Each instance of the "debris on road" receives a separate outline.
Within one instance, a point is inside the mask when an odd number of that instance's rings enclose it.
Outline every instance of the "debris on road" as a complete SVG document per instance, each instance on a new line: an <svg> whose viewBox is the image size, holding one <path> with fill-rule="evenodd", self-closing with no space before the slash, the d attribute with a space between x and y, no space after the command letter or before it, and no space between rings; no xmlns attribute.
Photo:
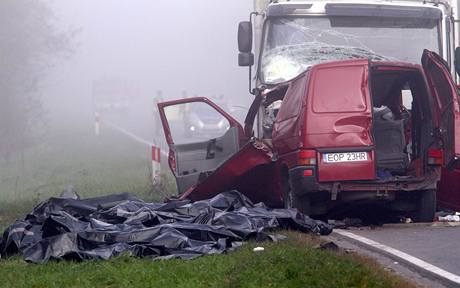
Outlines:
<svg viewBox="0 0 460 288"><path fill-rule="evenodd" d="M128 193L118 194L80 200L66 192L67 198L51 198L35 207L23 220L19 220L6 229L0 240L0 252L1 258L18 253L22 254L25 260L34 263L44 263L52 259L76 260L95 259L106 259L125 253L135 256L162 259L178 258L190 259L206 254L216 254L231 250L242 245L242 241L253 240L260 241L281 239L275 234L271 234L274 229L289 229L323 235L333 232L331 227L323 222L314 220L300 213L295 209L269 209L262 203L254 204L244 195L236 191L227 191L207 200L192 202L185 200L177 200L164 203L148 203Z"/></svg>
<svg viewBox="0 0 460 288"><path fill-rule="evenodd" d="M399 220L400 224L401 223L409 224L414 222L413 221L412 218L406 217L401 217Z"/></svg>
<svg viewBox="0 0 460 288"><path fill-rule="evenodd" d="M333 251L339 250L339 246L335 243L332 241L328 241L330 242L326 242L319 245L318 248L326 250L335 250Z"/></svg>
<svg viewBox="0 0 460 288"><path fill-rule="evenodd" d="M256 252L260 252L264 251L264 247L259 247L261 246L253 248L253 251Z"/></svg>
<svg viewBox="0 0 460 288"><path fill-rule="evenodd" d="M437 217L438 221L443 222L460 222L460 214L459 212L455 212L455 213L450 215L440 216L440 215Z"/></svg>
<svg viewBox="0 0 460 288"><path fill-rule="evenodd" d="M361 219L357 218L346 218L342 220L330 219L328 220L328 224L335 228L340 229L345 229L351 227L361 227L363 226L363 222Z"/></svg>

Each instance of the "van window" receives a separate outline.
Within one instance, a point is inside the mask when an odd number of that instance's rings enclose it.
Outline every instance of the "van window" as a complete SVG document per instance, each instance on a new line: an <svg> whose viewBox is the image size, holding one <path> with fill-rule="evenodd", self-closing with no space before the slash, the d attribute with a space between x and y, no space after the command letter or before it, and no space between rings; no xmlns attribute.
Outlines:
<svg viewBox="0 0 460 288"><path fill-rule="evenodd" d="M211 106L203 102L191 102L167 106L164 109L165 115L167 119L171 134L175 144L183 144L207 141L207 140L222 137L230 127L230 123L227 119Z"/></svg>
<svg viewBox="0 0 460 288"><path fill-rule="evenodd" d="M316 72L313 90L313 111L317 113L357 112L361 112L366 111L367 106L365 93L366 89L362 89L363 85L364 73L366 73L365 67L361 66L349 66L345 67L320 68Z"/></svg>
<svg viewBox="0 0 460 288"><path fill-rule="evenodd" d="M413 109L412 108L412 102L413 100L412 91L408 89L405 89L401 91L402 97L402 103L405 108L409 110Z"/></svg>

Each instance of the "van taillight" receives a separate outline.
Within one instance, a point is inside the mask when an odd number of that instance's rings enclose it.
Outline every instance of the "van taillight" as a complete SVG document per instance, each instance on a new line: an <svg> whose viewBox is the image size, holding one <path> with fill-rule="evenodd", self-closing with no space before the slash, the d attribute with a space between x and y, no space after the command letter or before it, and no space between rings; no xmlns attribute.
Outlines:
<svg viewBox="0 0 460 288"><path fill-rule="evenodd" d="M298 165L315 165L317 164L316 155L316 151L314 150L300 150L298 156Z"/></svg>
<svg viewBox="0 0 460 288"><path fill-rule="evenodd" d="M442 165L443 163L443 150L441 149L428 149L428 164L431 165Z"/></svg>

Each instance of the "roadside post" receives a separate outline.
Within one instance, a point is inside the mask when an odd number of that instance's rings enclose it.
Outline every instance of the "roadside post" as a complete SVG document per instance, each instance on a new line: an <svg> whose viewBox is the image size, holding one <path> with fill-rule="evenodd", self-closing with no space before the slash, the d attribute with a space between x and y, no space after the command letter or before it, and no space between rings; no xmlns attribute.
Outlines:
<svg viewBox="0 0 460 288"><path fill-rule="evenodd" d="M161 182L161 176L160 178L161 170L161 148L154 145L152 145L151 149L152 169L152 183L154 186L160 184Z"/></svg>
<svg viewBox="0 0 460 288"><path fill-rule="evenodd" d="M95 121L94 123L95 135L98 136L100 135L100 116L98 112L95 112Z"/></svg>

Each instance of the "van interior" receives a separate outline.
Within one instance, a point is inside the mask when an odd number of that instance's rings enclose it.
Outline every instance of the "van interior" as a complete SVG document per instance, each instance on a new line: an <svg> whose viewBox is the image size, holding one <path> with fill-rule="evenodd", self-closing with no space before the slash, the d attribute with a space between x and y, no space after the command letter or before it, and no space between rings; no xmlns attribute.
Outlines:
<svg viewBox="0 0 460 288"><path fill-rule="evenodd" d="M416 68L393 66L378 65L371 67L370 86L373 105L373 130L377 164L377 177L383 179L395 177L420 177L424 175L423 166L427 149L433 144L432 125L431 101L426 82L421 70Z"/></svg>

